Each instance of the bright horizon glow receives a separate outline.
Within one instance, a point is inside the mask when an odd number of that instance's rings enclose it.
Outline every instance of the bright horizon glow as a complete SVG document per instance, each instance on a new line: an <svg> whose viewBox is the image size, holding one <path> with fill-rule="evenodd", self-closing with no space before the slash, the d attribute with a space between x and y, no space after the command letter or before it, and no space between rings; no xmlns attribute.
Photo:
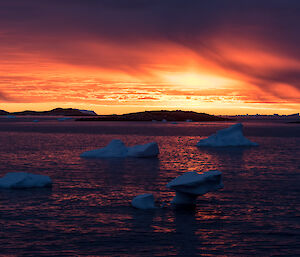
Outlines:
<svg viewBox="0 0 300 257"><path fill-rule="evenodd" d="M181 109L220 115L251 114L287 114L298 113L300 109L300 56L290 46L291 40L286 41L281 34L285 31L279 30L281 37L273 39L274 29L269 37L250 16L241 24L225 18L221 24L214 24L213 19L207 20L207 27L193 26L199 17L198 13L186 26L182 26L175 19L164 30L160 30L166 19L155 6L151 9L160 19L152 20L153 16L149 10L152 6L128 9L117 6L100 5L95 14L91 8L86 14L79 11L77 4L63 5L50 3L39 4L29 1L29 5L40 7L45 16L39 15L41 26L29 15L20 17L20 22L15 22L9 11L0 28L0 109L9 111L38 110L48 110L59 107L68 108L91 109L100 114L117 114L149 110L172 110ZM58 11L56 15L66 20L66 24L52 24L53 11ZM86 18L86 24L76 24L78 12ZM168 7L167 10L180 16L183 12ZM123 24L106 21L118 20L121 15ZM148 23L141 23L141 17L147 17ZM272 28L273 17L269 17L271 26L266 28ZM244 19L237 14L237 19ZM13 10L17 5L11 4ZM88 8L90 3L84 3ZM193 14L193 8L188 11ZM197 8L201 9L195 1Z"/></svg>

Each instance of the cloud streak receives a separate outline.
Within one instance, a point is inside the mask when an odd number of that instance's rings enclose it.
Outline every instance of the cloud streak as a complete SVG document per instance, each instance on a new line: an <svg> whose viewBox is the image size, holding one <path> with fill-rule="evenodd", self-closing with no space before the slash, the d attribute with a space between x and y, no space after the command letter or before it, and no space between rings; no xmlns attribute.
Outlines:
<svg viewBox="0 0 300 257"><path fill-rule="evenodd" d="M230 90L249 102L255 101L254 96L259 92L266 101L286 101L296 104L300 102L300 35L298 31L300 20L299 13L300 1L266 0L241 1L237 0L186 1L182 0L76 0L28 1L12 0L0 2L0 69L0 86L2 93L0 99L6 100L5 94L12 95L14 99L23 99L30 102L30 95L22 92L31 87L32 102L38 101L38 96L42 96L43 101L89 101L89 97L83 94L91 91L101 99L108 98L116 92L126 92L127 83L135 83L137 94L131 93L122 99L152 100L163 99L163 95L157 96L157 92L149 91L142 97L136 96L143 92L142 85L157 85L166 98L176 91L189 96L190 84L178 86L164 80L165 74L173 74L193 71L198 74L208 74L233 80L241 86L228 86L227 90L216 87L216 92L211 94L212 100L222 93L228 95ZM201 84L196 92L204 97L207 93ZM101 88L85 82L90 76L97 85L102 84ZM110 85L120 83L118 87L112 90ZM65 95L73 95L70 99ZM70 81L71 76L76 82ZM53 81L56 77L57 83Z"/></svg>

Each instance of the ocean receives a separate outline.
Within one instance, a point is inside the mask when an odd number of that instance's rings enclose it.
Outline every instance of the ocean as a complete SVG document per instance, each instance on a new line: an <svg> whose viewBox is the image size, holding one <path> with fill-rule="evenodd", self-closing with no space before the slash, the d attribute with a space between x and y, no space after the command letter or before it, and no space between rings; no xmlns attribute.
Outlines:
<svg viewBox="0 0 300 257"><path fill-rule="evenodd" d="M212 148L199 148L195 146L198 141L223 128L230 126L234 122L179 122L179 124L142 122L79 122L67 120L62 122L49 118L38 118L39 122L33 122L31 118L1 119L0 120L0 177L9 172L26 172L49 175L53 181L53 188L17 190L0 189L0 256L254 256L300 256L300 125L280 122L244 122L244 135L254 142L260 143L258 147ZM216 169L222 172L224 189L198 197L197 204L194 208L176 208L169 204L175 193L166 187L167 182L187 171L195 171L202 172ZM109 143L111 139L121 139L127 146L156 141L160 148L160 155L156 158L143 159L133 158L85 159L78 157L82 152L102 147ZM159 207L164 203L164 207L153 210L139 210L132 207L130 203L135 196L144 193L153 193Z"/></svg>

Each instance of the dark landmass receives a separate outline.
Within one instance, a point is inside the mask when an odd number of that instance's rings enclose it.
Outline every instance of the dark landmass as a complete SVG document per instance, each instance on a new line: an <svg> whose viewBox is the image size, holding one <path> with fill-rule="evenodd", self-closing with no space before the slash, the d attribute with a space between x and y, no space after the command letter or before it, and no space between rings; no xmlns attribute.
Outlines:
<svg viewBox="0 0 300 257"><path fill-rule="evenodd" d="M49 116L93 116L97 115L96 113L92 111L82 110L70 108L58 108L48 111L30 111L14 112L10 113L5 111L1 111L0 109L0 115L10 115L35 116L40 116L44 115Z"/></svg>
<svg viewBox="0 0 300 257"><path fill-rule="evenodd" d="M220 117L222 117L235 119L240 120L260 120L281 121L279 120L286 121L291 121L295 120L295 121L299 120L300 122L300 117L299 113L294 113L296 114L284 115L275 114L271 115L263 115L259 114L253 115L243 115L225 116L226 115Z"/></svg>
<svg viewBox="0 0 300 257"><path fill-rule="evenodd" d="M10 113L3 110L0 110L0 115L9 115Z"/></svg>
<svg viewBox="0 0 300 257"><path fill-rule="evenodd" d="M174 111L170 111L162 110L160 111L149 111L133 113L126 114L120 115L103 115L92 118L80 118L75 121L160 121L164 120L169 121L192 121L196 122L203 121L229 121L232 119L223 118L216 116L203 113L199 113L191 111L179 111L181 110Z"/></svg>

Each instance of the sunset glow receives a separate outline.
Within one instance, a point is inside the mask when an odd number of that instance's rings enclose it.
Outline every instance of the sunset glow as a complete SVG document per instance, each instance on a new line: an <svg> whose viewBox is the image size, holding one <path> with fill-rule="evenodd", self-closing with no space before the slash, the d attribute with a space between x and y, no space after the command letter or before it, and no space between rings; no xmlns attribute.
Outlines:
<svg viewBox="0 0 300 257"><path fill-rule="evenodd" d="M300 110L300 92L299 88L300 68L300 57L290 44L290 40L283 37L275 41L277 33L272 36L256 27L257 21L251 18L237 16L241 21L239 25L231 26L231 20L221 28L208 19L206 28L193 29L190 22L202 24L204 18L193 20L196 14L191 5L187 10L192 17L185 20L185 29L181 28L175 21L167 31L160 27L160 22L165 26L164 21L152 19L149 9L153 11L158 18L161 13L155 8L156 4L136 7L131 10L108 4L104 1L95 7L88 3L81 3L82 11L78 3L71 4L51 2L42 5L30 0L26 5L33 12L40 11L39 22L32 15L21 17L16 21L9 14L15 10L19 1L13 1L0 9L5 13L1 16L0 34L2 39L0 43L0 108L9 111L18 111L26 109L43 110L58 107L69 107L95 110L99 114L120 113L159 109L180 109L200 111L216 114L294 113ZM277 13L270 13L269 22L264 29L270 30ZM170 8L167 15L175 15L179 10ZM73 19L81 12L84 23ZM242 32L246 26L250 26L250 32L246 34ZM114 24L118 16L123 23ZM196 8L200 8L199 4L193 2ZM53 15L58 18L52 20ZM143 26L140 19L144 19ZM166 7L163 3L161 9ZM60 23L62 16L64 21Z"/></svg>

